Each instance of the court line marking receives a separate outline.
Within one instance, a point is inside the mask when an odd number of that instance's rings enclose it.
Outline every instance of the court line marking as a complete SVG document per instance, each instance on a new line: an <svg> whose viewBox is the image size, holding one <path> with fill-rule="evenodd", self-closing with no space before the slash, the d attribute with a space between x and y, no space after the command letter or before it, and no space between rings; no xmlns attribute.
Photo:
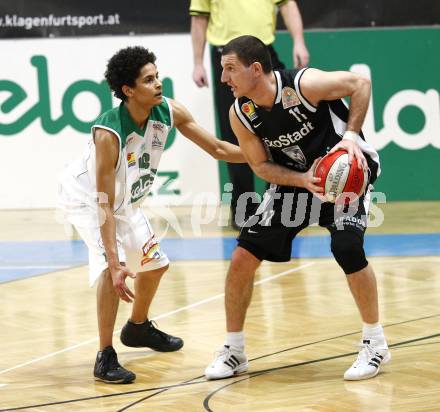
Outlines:
<svg viewBox="0 0 440 412"><path fill-rule="evenodd" d="M351 332L341 335L323 339L316 341L303 344L292 347L263 355L249 359L249 362L251 362L293 350L317 344L334 340L361 333L361 330L355 332ZM121 412L141 403L142 402L173 388L169 387L170 388L157 388L162 389L157 392L149 395L127 405L121 409L116 412ZM434 317L439 317L440 314L436 314L423 317L383 325L384 328L403 324L410 323L421 320L430 319ZM204 374L195 378L186 381L182 383L182 387L183 386L196 380L197 379L204 377ZM435 335L422 338L418 338L415 340L411 340L411 342L425 339L426 338L431 338L438 335ZM388 347L395 347L399 345L403 345L403 344L407 342L392 344ZM259 370L255 372L250 372L246 375L258 374ZM355 354L358 352L354 352L351 354Z"/></svg>
<svg viewBox="0 0 440 412"><path fill-rule="evenodd" d="M199 382L195 379L204 378L204 374L181 383L168 385L159 387L147 388L123 392L81 398L77 398L63 401L59 401L42 404L29 405L5 409L0 409L1 412L30 409L40 407L57 405L113 397L129 395L146 392L159 391L139 400L132 404L128 405L116 412L119 412L127 409L142 401L162 393L167 390L193 385L216 382L205 379ZM275 355L280 353L329 341L360 333L361 330L315 341L296 346L283 350L266 354L255 358L249 359L250 362ZM291 367L302 366L304 363L287 365L268 369L256 371L237 376L238 377L247 377L251 378L255 375L272 371L284 369ZM440 334L432 335L400 342L391 345L388 347L397 348L408 348L407 343L419 341L439 336ZM440 316L439 314L388 324L383 327L389 327L413 322ZM358 352L354 352L343 355L346 356L354 354ZM317 361L305 361L308 363L313 363ZM341 358L341 355L336 356ZM322 362L322 359L317 360ZM233 379L233 377L227 379Z"/></svg>
<svg viewBox="0 0 440 412"><path fill-rule="evenodd" d="M98 337L96 337L68 347L31 360L9 368L0 371L0 375L13 370L18 369L49 358L89 344L98 341ZM160 315L151 320L156 320L171 316L177 313L182 312L213 301L218 299L224 297L224 293L222 293L199 301L194 303ZM255 286L268 282L314 265L317 262L308 262L299 266L265 278L254 283ZM120 333L121 329L119 329L114 331L113 335Z"/></svg>

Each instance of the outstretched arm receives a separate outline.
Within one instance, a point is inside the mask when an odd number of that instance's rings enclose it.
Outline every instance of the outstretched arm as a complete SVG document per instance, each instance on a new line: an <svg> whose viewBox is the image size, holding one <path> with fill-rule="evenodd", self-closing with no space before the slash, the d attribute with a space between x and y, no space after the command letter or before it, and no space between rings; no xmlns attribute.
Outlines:
<svg viewBox="0 0 440 412"><path fill-rule="evenodd" d="M239 142L240 146L247 161L256 175L268 182L280 185L287 186L303 187L313 193L318 194L324 190L316 184L320 182L320 178L314 177L313 173L319 159L316 159L311 168L305 173L296 172L273 162L269 159L263 144L260 139L253 134L247 129L243 125L238 118L232 105L229 114L231 126Z"/></svg>
<svg viewBox="0 0 440 412"><path fill-rule="evenodd" d="M366 160L357 144L357 136L360 131L366 115L370 99L371 89L371 84L370 80L358 74L346 71L327 72L316 69L307 69L303 74L300 81L301 94L316 107L321 100L336 100L346 97L350 98L348 118L346 132L342 141L332 149L332 152L339 148L343 148L347 150L349 154L349 163L354 155L357 159L365 170L368 166Z"/></svg>
<svg viewBox="0 0 440 412"><path fill-rule="evenodd" d="M305 44L303 33L303 24L300 12L296 3L294 0L289 0L280 6L280 11L286 27L290 33L293 41L293 57L294 67L298 67L298 68L307 66L309 62L309 53Z"/></svg>
<svg viewBox="0 0 440 412"><path fill-rule="evenodd" d="M245 159L241 151L239 146L231 144L225 141L220 140L197 124L187 109L180 103L172 99L173 115L176 128L186 137L192 141L217 160L224 160L231 163L245 163Z"/></svg>

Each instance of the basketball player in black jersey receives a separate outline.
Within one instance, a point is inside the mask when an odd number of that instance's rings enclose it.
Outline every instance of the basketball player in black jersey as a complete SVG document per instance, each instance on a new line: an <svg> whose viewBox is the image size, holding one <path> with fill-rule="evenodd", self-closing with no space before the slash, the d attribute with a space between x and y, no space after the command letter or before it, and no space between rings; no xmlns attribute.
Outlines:
<svg viewBox="0 0 440 412"><path fill-rule="evenodd" d="M230 86L236 99L230 110L231 125L249 165L257 175L271 184L255 215L248 220L238 238L238 245L233 253L227 277L225 298L227 329L225 344L204 372L208 379L224 378L247 370L248 362L244 350L244 323L247 309L251 300L254 275L262 260L277 261L290 261L293 237L313 222L327 228L331 236L331 250L336 260L347 276L349 286L360 312L363 323L363 330L360 352L355 362L344 374L345 380L359 380L374 377L379 371L381 364L389 361L391 357L379 318L376 279L372 268L366 260L363 245L368 212L369 190L348 209L341 211L333 204L325 201L313 171L319 158L338 149L348 150L350 163L355 156L362 167L369 170L371 184L380 172L379 158L375 150L365 142L361 129L370 99L370 80L349 72L326 72L311 68L306 69L273 71L267 47L258 39L252 36L241 36L228 43L222 51L222 81ZM350 98L349 109L342 100L345 96Z"/></svg>

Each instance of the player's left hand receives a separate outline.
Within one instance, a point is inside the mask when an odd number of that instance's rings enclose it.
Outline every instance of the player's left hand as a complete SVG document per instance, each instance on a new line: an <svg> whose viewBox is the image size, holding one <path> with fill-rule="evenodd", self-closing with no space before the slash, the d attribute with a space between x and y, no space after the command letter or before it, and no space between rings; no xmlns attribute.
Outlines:
<svg viewBox="0 0 440 412"><path fill-rule="evenodd" d="M348 161L351 165L354 156L357 160L359 169L363 169L367 171L368 169L368 164L366 159L357 143L347 139L342 139L339 143L334 146L329 152L329 154L336 152L338 150L346 150L348 154Z"/></svg>
<svg viewBox="0 0 440 412"><path fill-rule="evenodd" d="M309 62L309 53L304 43L299 43L299 42L294 44L293 51L293 57L294 67L297 68L302 68L307 66Z"/></svg>

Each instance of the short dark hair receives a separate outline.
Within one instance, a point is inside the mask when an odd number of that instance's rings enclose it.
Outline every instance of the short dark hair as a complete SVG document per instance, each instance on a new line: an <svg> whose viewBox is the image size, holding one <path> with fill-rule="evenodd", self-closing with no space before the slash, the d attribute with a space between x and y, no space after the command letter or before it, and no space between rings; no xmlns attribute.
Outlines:
<svg viewBox="0 0 440 412"><path fill-rule="evenodd" d="M122 91L122 87L126 85L131 87L135 87L135 80L139 77L141 68L149 63L155 64L156 56L146 48L139 46L129 47L120 50L110 58L105 74L105 78L110 88L114 92L114 96L124 101L128 98Z"/></svg>
<svg viewBox="0 0 440 412"><path fill-rule="evenodd" d="M259 62L262 66L264 73L269 73L272 69L272 64L269 51L266 45L258 38L250 35L244 35L231 40L223 48L222 55L226 55L235 53L240 61L248 67L255 62Z"/></svg>

